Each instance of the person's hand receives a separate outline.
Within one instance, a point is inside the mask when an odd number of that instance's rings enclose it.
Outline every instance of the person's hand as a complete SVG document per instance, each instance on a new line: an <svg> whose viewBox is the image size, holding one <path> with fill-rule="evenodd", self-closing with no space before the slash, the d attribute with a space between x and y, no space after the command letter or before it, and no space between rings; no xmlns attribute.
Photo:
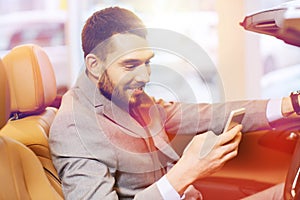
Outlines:
<svg viewBox="0 0 300 200"><path fill-rule="evenodd" d="M170 183L179 194L182 195L185 189L191 184L198 179L205 177L219 170L227 161L231 159L237 155L238 147L241 140L241 132L242 126L238 125L229 131L217 136L213 144L211 140L205 140L210 137L207 135L212 132L201 134L195 136L190 143L179 160L170 170L166 175L166 176ZM204 142L208 142L213 145L208 149L200 149L206 146ZM204 154L201 152L206 151Z"/></svg>

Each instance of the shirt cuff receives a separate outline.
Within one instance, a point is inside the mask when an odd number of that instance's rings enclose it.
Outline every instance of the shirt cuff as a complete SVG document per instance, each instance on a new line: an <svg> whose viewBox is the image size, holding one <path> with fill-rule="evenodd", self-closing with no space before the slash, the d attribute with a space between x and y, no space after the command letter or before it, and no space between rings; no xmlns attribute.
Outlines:
<svg viewBox="0 0 300 200"><path fill-rule="evenodd" d="M281 110L282 99L273 99L269 101L267 105L267 109L266 114L268 121L270 122L274 121L283 117Z"/></svg>
<svg viewBox="0 0 300 200"><path fill-rule="evenodd" d="M167 176L163 176L163 177L159 179L156 183L159 191L164 200L179 200L181 199L179 194L177 192L169 182L166 177Z"/></svg>

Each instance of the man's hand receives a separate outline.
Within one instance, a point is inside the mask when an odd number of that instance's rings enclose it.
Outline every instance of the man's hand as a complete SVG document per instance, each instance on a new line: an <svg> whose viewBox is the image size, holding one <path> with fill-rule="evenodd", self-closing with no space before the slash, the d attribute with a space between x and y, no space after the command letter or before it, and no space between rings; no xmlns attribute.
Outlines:
<svg viewBox="0 0 300 200"><path fill-rule="evenodd" d="M201 149L205 142L206 141L207 133L196 135L192 140L180 159L166 175L166 176L170 183L179 194L182 195L186 188L191 184L198 179L205 177L215 172L221 168L226 162L236 156L238 151L238 146L241 140L241 132L242 126L238 125L229 131L222 134L217 137L216 136L217 140L212 147L205 155L200 156Z"/></svg>

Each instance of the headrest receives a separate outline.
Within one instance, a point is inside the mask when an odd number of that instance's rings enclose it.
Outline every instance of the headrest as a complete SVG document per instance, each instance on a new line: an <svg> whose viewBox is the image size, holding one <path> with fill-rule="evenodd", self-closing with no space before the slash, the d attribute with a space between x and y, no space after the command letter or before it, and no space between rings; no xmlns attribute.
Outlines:
<svg viewBox="0 0 300 200"><path fill-rule="evenodd" d="M8 83L7 76L2 60L0 60L0 129L5 125L10 115L10 96Z"/></svg>
<svg viewBox="0 0 300 200"><path fill-rule="evenodd" d="M34 112L42 110L53 102L56 96L56 81L52 65L47 55L44 50L40 47L36 45L30 44L22 45L13 48L3 59L4 65L5 65L8 77L11 96L11 109L12 113L23 113Z"/></svg>

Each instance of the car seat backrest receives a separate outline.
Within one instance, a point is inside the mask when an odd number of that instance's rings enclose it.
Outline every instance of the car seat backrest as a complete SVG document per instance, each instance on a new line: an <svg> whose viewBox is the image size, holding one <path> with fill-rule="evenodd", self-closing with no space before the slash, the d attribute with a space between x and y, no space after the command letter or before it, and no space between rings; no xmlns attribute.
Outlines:
<svg viewBox="0 0 300 200"><path fill-rule="evenodd" d="M6 136L0 136L0 189L0 200L14 199L18 200L29 199L35 200L44 199L59 200L63 199L59 193L53 188L48 179L39 160L33 152L29 148L18 142ZM0 131L4 125L5 126L9 118L11 106L10 105L10 92L8 84L7 75L3 63L0 58Z"/></svg>
<svg viewBox="0 0 300 200"><path fill-rule="evenodd" d="M0 128L4 126L7 122L10 115L10 96L8 82L7 77L2 60L0 60L0 114Z"/></svg>
<svg viewBox="0 0 300 200"><path fill-rule="evenodd" d="M39 160L36 156L30 149L19 142L10 138L6 136L0 136L0 175L1 179L0 184L0 199L3 200L13 199L16 200L42 200L40 199L47 200L61 200L63 199L61 195L57 193L50 183L44 172L43 168Z"/></svg>
<svg viewBox="0 0 300 200"><path fill-rule="evenodd" d="M14 47L3 59L3 62L7 73L10 91L11 107L11 116L13 116L8 122L0 131L0 135L8 136L13 139L18 141L30 148L37 156L41 162L46 174L56 191L62 196L61 184L53 164L48 143L48 138L50 127L57 111L56 108L50 107L56 96L56 82L51 62L43 49L37 45L29 44Z"/></svg>

